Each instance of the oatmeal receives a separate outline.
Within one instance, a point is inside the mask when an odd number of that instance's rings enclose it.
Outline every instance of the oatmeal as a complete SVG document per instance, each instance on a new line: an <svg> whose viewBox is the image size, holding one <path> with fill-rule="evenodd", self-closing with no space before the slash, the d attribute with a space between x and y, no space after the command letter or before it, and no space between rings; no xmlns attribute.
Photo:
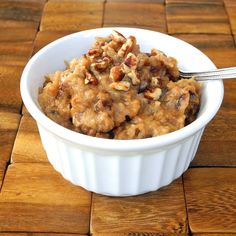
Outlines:
<svg viewBox="0 0 236 236"><path fill-rule="evenodd" d="M47 75L43 86L40 90L38 99L43 112L50 118L63 126L78 132L92 136L98 137L120 139L137 139L157 136L177 130L194 121L197 115L200 104L200 84L193 79L180 80L176 60L153 48L150 53L141 53L135 37L131 36L127 38L115 31L107 37L98 37L88 52L78 59L74 59L67 64L65 71L57 71L53 74Z"/></svg>

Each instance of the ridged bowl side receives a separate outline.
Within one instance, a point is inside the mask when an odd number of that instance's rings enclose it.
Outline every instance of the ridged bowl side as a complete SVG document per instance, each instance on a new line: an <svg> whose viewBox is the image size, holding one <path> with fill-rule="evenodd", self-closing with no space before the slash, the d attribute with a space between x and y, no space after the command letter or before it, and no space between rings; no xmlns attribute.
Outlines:
<svg viewBox="0 0 236 236"><path fill-rule="evenodd" d="M83 148L77 146L73 143L68 142L51 133L40 125L38 124L40 134L42 142L50 162L57 171L61 173L64 178L76 185L78 185L90 191L106 195L115 196L127 196L136 195L156 190L171 183L174 179L178 178L188 167L195 155L203 130L203 129L186 139L172 145L154 150L150 150L147 152L127 154L117 152L115 155L110 153L93 151Z"/></svg>

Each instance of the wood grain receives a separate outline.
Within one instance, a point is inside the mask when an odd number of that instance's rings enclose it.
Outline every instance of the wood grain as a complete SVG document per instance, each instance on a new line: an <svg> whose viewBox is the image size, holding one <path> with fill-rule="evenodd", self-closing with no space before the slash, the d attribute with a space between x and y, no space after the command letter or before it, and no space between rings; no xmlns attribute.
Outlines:
<svg viewBox="0 0 236 236"><path fill-rule="evenodd" d="M65 2L69 2L69 3L73 2L71 3L76 2L74 3L78 2L76 3L81 2L86 2L84 3L89 2L98 2L103 3L107 1L108 0L63 0L64 3ZM58 3L62 1L62 0L46 0L51 2Z"/></svg>
<svg viewBox="0 0 236 236"><path fill-rule="evenodd" d="M67 234L61 233L63 234L59 233L60 234L56 233L0 233L0 236L87 236L83 234L84 235L80 234L69 234L65 233Z"/></svg>
<svg viewBox="0 0 236 236"><path fill-rule="evenodd" d="M38 232L77 233L86 234L89 230L89 216L91 200L91 194L80 187L75 186L64 180L60 174L55 171L51 165L40 163L19 163L9 165L0 197L0 207L1 211L0 218L0 231L25 232Z"/></svg>
<svg viewBox="0 0 236 236"><path fill-rule="evenodd" d="M207 3L202 4L188 3L183 3L179 4L166 4L167 23L168 27L168 32L172 34L179 33L197 33L218 34L230 34L231 32L227 15L224 6L222 5Z"/></svg>
<svg viewBox="0 0 236 236"><path fill-rule="evenodd" d="M12 154L12 162L17 163L21 162L26 163L26 162L31 163L36 162L44 162L48 163L48 160L45 152L42 145L37 126L35 121L32 117L28 115L24 115L21 120L15 143ZM26 143L31 144L29 145L25 145Z"/></svg>
<svg viewBox="0 0 236 236"><path fill-rule="evenodd" d="M226 4L226 8L229 18L230 24L233 34L236 34L236 3L231 4L227 3L229 4Z"/></svg>
<svg viewBox="0 0 236 236"><path fill-rule="evenodd" d="M104 21L104 26L123 26L138 27L151 29L163 32L166 32L165 8L163 4L145 3L122 2L122 5L118 2L107 2L105 6ZM132 14L130 13L132 8Z"/></svg>
<svg viewBox="0 0 236 236"><path fill-rule="evenodd" d="M223 0L166 0L166 4L173 4L173 3L177 4L181 4L185 3L190 4L204 4L208 3L206 4L222 5L224 4Z"/></svg>
<svg viewBox="0 0 236 236"><path fill-rule="evenodd" d="M224 4L227 6L235 6L236 4L235 0L224 0Z"/></svg>
<svg viewBox="0 0 236 236"><path fill-rule="evenodd" d="M102 27L103 5L103 3L99 2L87 2L81 1L83 2L72 0L63 0L61 1L52 1L54 2L48 1L45 5L43 16L41 21L40 30L48 30L71 31L78 31L90 28Z"/></svg>
<svg viewBox="0 0 236 236"><path fill-rule="evenodd" d="M191 232L196 233L236 233L236 196L235 192L236 186L236 168L194 168L187 171L184 175L184 183L187 207L189 223Z"/></svg>
<svg viewBox="0 0 236 236"><path fill-rule="evenodd" d="M1 30L0 37L3 37L5 30L6 32L7 30L10 35L9 31L12 31L12 35L14 35L14 31L21 29L22 33L21 37L23 37L25 31L29 31L32 30L36 31L37 30L43 9L45 1L46 0L23 0L19 1L13 0L1 0L0 3L0 28ZM20 32L19 31L16 36L20 36ZM25 37L29 37L26 33Z"/></svg>
<svg viewBox="0 0 236 236"><path fill-rule="evenodd" d="M14 28L16 29L4 29L0 31L0 43L3 42L32 42L34 39L36 35L36 32L37 30L33 28L27 28L23 29L19 28Z"/></svg>
<svg viewBox="0 0 236 236"><path fill-rule="evenodd" d="M20 78L23 70L23 66L16 66L0 65L0 86L1 90L0 97L0 111L8 111L19 112L21 108L22 102L20 94Z"/></svg>
<svg viewBox="0 0 236 236"><path fill-rule="evenodd" d="M236 234L234 234L228 233L230 234L226 233L196 233L195 235L195 233L191 235L196 236L235 236Z"/></svg>
<svg viewBox="0 0 236 236"><path fill-rule="evenodd" d="M145 3L160 3L164 4L165 2L165 0L108 0L105 2L118 2L122 4L125 2L133 2L138 3L136 2Z"/></svg>
<svg viewBox="0 0 236 236"><path fill-rule="evenodd" d="M44 4L45 0L34 1L26 0L17 1L11 0L1 0L0 5L0 18L6 20L24 21L28 21L39 22L41 17L42 11Z"/></svg>
<svg viewBox="0 0 236 236"><path fill-rule="evenodd" d="M33 46L33 42L7 42L5 43L1 42L0 45L0 63L3 67L3 65L12 66L25 66L25 65L29 58L32 52Z"/></svg>
<svg viewBox="0 0 236 236"><path fill-rule="evenodd" d="M205 130L197 152L196 156L191 164L193 166L236 166L236 149L235 145L236 139L236 108L232 111L227 111L226 109L222 108L218 113L214 119L214 120L210 122ZM227 97L227 91L226 94Z"/></svg>
<svg viewBox="0 0 236 236"><path fill-rule="evenodd" d="M129 235L141 235L145 233L153 234L158 233L186 234L186 218L182 182L181 178L180 178L167 187L163 188L158 191L134 197L119 198L115 198L94 194L93 193L91 220L91 231L92 235L110 233L129 233Z"/></svg>
<svg viewBox="0 0 236 236"><path fill-rule="evenodd" d="M216 65L216 66L220 68L234 66L236 65L236 48L208 48L202 50Z"/></svg>
<svg viewBox="0 0 236 236"><path fill-rule="evenodd" d="M196 47L201 49L208 48L234 48L235 46L234 40L232 35L230 34L173 34L173 36L185 41L191 44Z"/></svg>
<svg viewBox="0 0 236 236"><path fill-rule="evenodd" d="M8 19L0 19L0 27L1 31L5 30L9 30L9 29L13 31L14 33L14 30L22 29L21 30L27 29L27 30L31 29L32 30L36 30L38 27L38 22L30 21L20 21Z"/></svg>
<svg viewBox="0 0 236 236"><path fill-rule="evenodd" d="M167 235L174 236L181 236L182 234L175 233L173 234L158 233L148 232L142 232L144 233L136 232L120 233L114 233L110 232L112 233L95 233L91 235L94 236L169 236Z"/></svg>
<svg viewBox="0 0 236 236"><path fill-rule="evenodd" d="M224 99L220 110L214 119L207 127L202 138L199 149L193 162L192 165L197 166L236 166L235 144L236 138L236 102L236 83L235 79L230 80L224 80ZM236 48L210 48L208 49L203 49L203 52L206 53L219 68L225 67L236 66Z"/></svg>
<svg viewBox="0 0 236 236"><path fill-rule="evenodd" d="M21 111L22 116L23 115L27 115L31 116L29 112L25 106L23 102L22 108Z"/></svg>
<svg viewBox="0 0 236 236"><path fill-rule="evenodd" d="M0 189L1 187L3 178L6 168L7 164L10 160L11 153L15 138L18 128L20 120L20 115L15 113L1 112L0 113L0 154L1 152L0 161Z"/></svg>
<svg viewBox="0 0 236 236"><path fill-rule="evenodd" d="M40 49L49 43L57 39L69 34L73 33L73 31L39 31L37 34L36 38L34 42L34 53L35 53Z"/></svg>

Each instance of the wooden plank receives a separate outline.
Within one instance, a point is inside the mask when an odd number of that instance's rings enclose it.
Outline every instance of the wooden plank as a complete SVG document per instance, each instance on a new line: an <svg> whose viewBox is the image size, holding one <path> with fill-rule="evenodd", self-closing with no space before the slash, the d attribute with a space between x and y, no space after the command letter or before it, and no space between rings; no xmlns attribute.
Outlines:
<svg viewBox="0 0 236 236"><path fill-rule="evenodd" d="M0 5L0 28L9 30L9 28L14 30L18 28L24 28L24 33L26 29L27 30L32 29L37 30L38 25L40 20L45 0L23 0L19 1L11 0L1 0Z"/></svg>
<svg viewBox="0 0 236 236"><path fill-rule="evenodd" d="M202 138L199 149L193 162L192 165L197 166L236 166L235 144L236 138L236 103L235 105L236 97L236 81L232 79L224 81L224 99L220 110L214 119L207 127ZM203 49L203 52L220 68L225 67L236 66L236 48L210 48L208 49Z"/></svg>
<svg viewBox="0 0 236 236"><path fill-rule="evenodd" d="M196 154L196 156L191 164L193 166L236 166L236 148L235 144L236 140L236 131L235 133L236 125L236 108L232 111L227 111L226 109L222 108L218 113L216 117L210 123L205 130L200 145Z"/></svg>
<svg viewBox="0 0 236 236"><path fill-rule="evenodd" d="M57 39L69 34L73 33L73 31L39 31L37 34L36 38L34 42L34 53L35 53L40 49L49 43Z"/></svg>
<svg viewBox="0 0 236 236"><path fill-rule="evenodd" d="M133 2L138 3L136 2L145 3L160 3L164 4L165 2L165 0L108 0L105 2L118 2L123 4L125 2Z"/></svg>
<svg viewBox="0 0 236 236"><path fill-rule="evenodd" d="M22 163L45 162L47 163L48 161L47 157L42 145L37 126L35 121L32 117L28 115L24 115L21 120L15 143L12 154L12 158L11 161L15 163L24 162ZM29 145L24 145L28 143Z"/></svg>
<svg viewBox="0 0 236 236"><path fill-rule="evenodd" d="M122 2L122 5L118 2L109 2L105 4L104 22L104 26L122 26L137 27L150 29L163 32L167 32L166 25L165 12L165 8L163 4L145 3ZM132 14L130 13L132 8Z"/></svg>
<svg viewBox="0 0 236 236"><path fill-rule="evenodd" d="M195 235L195 233L191 235L196 236L235 236L236 234L233 234L229 233L231 234L225 233L196 233Z"/></svg>
<svg viewBox="0 0 236 236"><path fill-rule="evenodd" d="M13 232L26 232L75 233L86 234L89 230L89 219L91 199L91 193L77 186L71 184L63 178L60 174L55 171L51 165L43 163L19 163L9 165L0 197L0 207L1 211L0 218L0 231Z"/></svg>
<svg viewBox="0 0 236 236"><path fill-rule="evenodd" d="M236 6L236 4L235 0L224 0L225 5L228 6Z"/></svg>
<svg viewBox="0 0 236 236"><path fill-rule="evenodd" d="M158 233L175 234L186 234L186 219L184 198L183 194L182 179L180 178L170 185L157 191L134 197L118 198L109 197L96 194L93 194L91 218L91 231L92 235L100 235L116 233L125 233L129 235L141 235L148 232L151 235Z"/></svg>
<svg viewBox="0 0 236 236"><path fill-rule="evenodd" d="M56 233L0 233L0 236L87 236L83 234L84 235L80 234L69 234L65 233L67 234L61 233L63 234L59 233L60 234Z"/></svg>
<svg viewBox="0 0 236 236"><path fill-rule="evenodd" d="M63 0L63 2L67 2L71 3L76 2L99 2L103 3L107 1L108 0L78 0L80 1L76 0ZM57 3L62 1L60 0L46 0L52 2L56 2Z"/></svg>
<svg viewBox="0 0 236 236"><path fill-rule="evenodd" d="M20 120L20 115L15 113L1 112L0 113L0 151L1 155L0 160L0 188L1 188L3 177L4 176L7 164L9 162L15 138L18 128Z"/></svg>
<svg viewBox="0 0 236 236"><path fill-rule="evenodd" d="M202 50L216 65L216 66L220 68L234 66L236 65L236 48L207 48Z"/></svg>
<svg viewBox="0 0 236 236"><path fill-rule="evenodd" d="M20 80L21 74L23 69L22 66L16 66L0 65L0 86L1 90L0 97L0 111L8 111L19 112L21 108L22 102L20 94Z"/></svg>
<svg viewBox="0 0 236 236"><path fill-rule="evenodd" d="M181 4L186 3L191 4L189 3L194 4L206 4L204 3L210 4L223 5L223 3L224 5L223 0L166 0L166 4Z"/></svg>
<svg viewBox="0 0 236 236"><path fill-rule="evenodd" d="M17 21L30 21L39 22L40 20L45 0L41 0L37 1L33 0L23 0L19 1L9 0L1 0L0 5L0 18L5 20L9 20L9 19Z"/></svg>
<svg viewBox="0 0 236 236"><path fill-rule="evenodd" d="M0 45L0 63L3 67L3 65L14 66L25 66L25 65L29 58L32 52L33 46L33 42L7 42L5 43L1 42Z"/></svg>
<svg viewBox="0 0 236 236"><path fill-rule="evenodd" d="M186 199L189 224L191 232L196 233L236 233L236 191L235 193L236 185L236 168L193 168L184 173L184 184Z"/></svg>
<svg viewBox="0 0 236 236"><path fill-rule="evenodd" d="M38 25L38 22L30 21L20 21L8 19L7 20L5 19L0 19L0 29L3 30L8 30L10 29L14 31L15 30L20 29L24 30L25 29L33 29L33 30L37 29Z"/></svg>
<svg viewBox="0 0 236 236"><path fill-rule="evenodd" d="M233 4L228 3L227 5L226 3L226 8L229 18L230 24L233 34L236 34L236 3L231 3Z"/></svg>
<svg viewBox="0 0 236 236"><path fill-rule="evenodd" d="M83 2L71 0L64 0L60 1L48 2L45 5L43 16L41 21L40 30L48 30L71 31L77 31L86 29L91 28L101 27L102 25L103 7L103 3L99 2Z"/></svg>
<svg viewBox="0 0 236 236"><path fill-rule="evenodd" d="M207 3L200 4L196 4L192 2L192 3L168 4L166 6L167 22L168 28L168 32L172 34L179 33L197 33L218 34L230 34L231 32L227 15L225 9L223 5Z"/></svg>
<svg viewBox="0 0 236 236"><path fill-rule="evenodd" d="M30 113L29 112L26 108L24 104L24 102L22 106L21 113L23 115L29 115L30 117Z"/></svg>
<svg viewBox="0 0 236 236"><path fill-rule="evenodd" d="M235 46L234 40L232 35L230 34L175 34L171 36L173 36L185 41L191 44L196 47L201 49L206 48L234 48Z"/></svg>
<svg viewBox="0 0 236 236"><path fill-rule="evenodd" d="M13 29L4 29L0 31L0 42L14 42L33 41L36 35L37 29L31 28L22 29L20 28L15 28Z"/></svg>

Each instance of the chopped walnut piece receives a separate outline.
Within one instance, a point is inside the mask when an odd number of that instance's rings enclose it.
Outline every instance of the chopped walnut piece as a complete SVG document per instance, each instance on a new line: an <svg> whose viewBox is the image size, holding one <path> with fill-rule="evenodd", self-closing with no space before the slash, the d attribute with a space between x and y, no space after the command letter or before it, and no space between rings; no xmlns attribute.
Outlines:
<svg viewBox="0 0 236 236"><path fill-rule="evenodd" d="M117 53L119 57L125 57L128 53L132 51L136 43L136 38L132 36L129 36L126 41L122 46L118 52L119 53Z"/></svg>
<svg viewBox="0 0 236 236"><path fill-rule="evenodd" d="M100 60L97 62L92 63L91 65L91 69L93 70L95 69L97 71L103 71L107 69L111 61L112 60L108 57L104 57L104 58Z"/></svg>
<svg viewBox="0 0 236 236"><path fill-rule="evenodd" d="M122 34L114 30L111 35L111 37L114 41L124 43L126 39Z"/></svg>
<svg viewBox="0 0 236 236"><path fill-rule="evenodd" d="M93 48L88 51L88 55L93 58L100 56L101 56L101 55L103 52L104 51L100 48Z"/></svg>
<svg viewBox="0 0 236 236"><path fill-rule="evenodd" d="M149 99L152 100L158 100L160 97L162 92L160 88L156 88L152 90L146 90L144 93L144 97Z"/></svg>
<svg viewBox="0 0 236 236"><path fill-rule="evenodd" d="M122 71L126 74L130 73L131 72L131 68L125 64L123 62L122 67Z"/></svg>
<svg viewBox="0 0 236 236"><path fill-rule="evenodd" d="M153 87L159 87L160 86L158 78L159 79L161 78L158 77L153 77L152 76L150 85Z"/></svg>
<svg viewBox="0 0 236 236"><path fill-rule="evenodd" d="M84 82L85 84L89 84L96 85L98 84L98 82L97 78L90 73L88 72L86 72L86 76Z"/></svg>
<svg viewBox="0 0 236 236"><path fill-rule="evenodd" d="M124 74L121 67L119 66L115 66L111 68L110 73L110 78L115 82L122 80L122 79L124 76Z"/></svg>
<svg viewBox="0 0 236 236"><path fill-rule="evenodd" d="M110 87L116 90L123 91L128 91L130 87L130 82L126 81L121 81L117 82L114 82L110 84Z"/></svg>
<svg viewBox="0 0 236 236"><path fill-rule="evenodd" d="M166 56L163 52L154 48L152 49L151 50L151 55L153 56L157 56L155 55L161 54L165 56Z"/></svg>
<svg viewBox="0 0 236 236"><path fill-rule="evenodd" d="M131 68L132 69L136 69L138 64L138 58L132 53L128 53L128 54L125 59L124 64Z"/></svg>
<svg viewBox="0 0 236 236"><path fill-rule="evenodd" d="M137 85L140 84L140 80L137 75L137 72L134 70L132 70L127 74L128 76L131 80L133 85Z"/></svg>

